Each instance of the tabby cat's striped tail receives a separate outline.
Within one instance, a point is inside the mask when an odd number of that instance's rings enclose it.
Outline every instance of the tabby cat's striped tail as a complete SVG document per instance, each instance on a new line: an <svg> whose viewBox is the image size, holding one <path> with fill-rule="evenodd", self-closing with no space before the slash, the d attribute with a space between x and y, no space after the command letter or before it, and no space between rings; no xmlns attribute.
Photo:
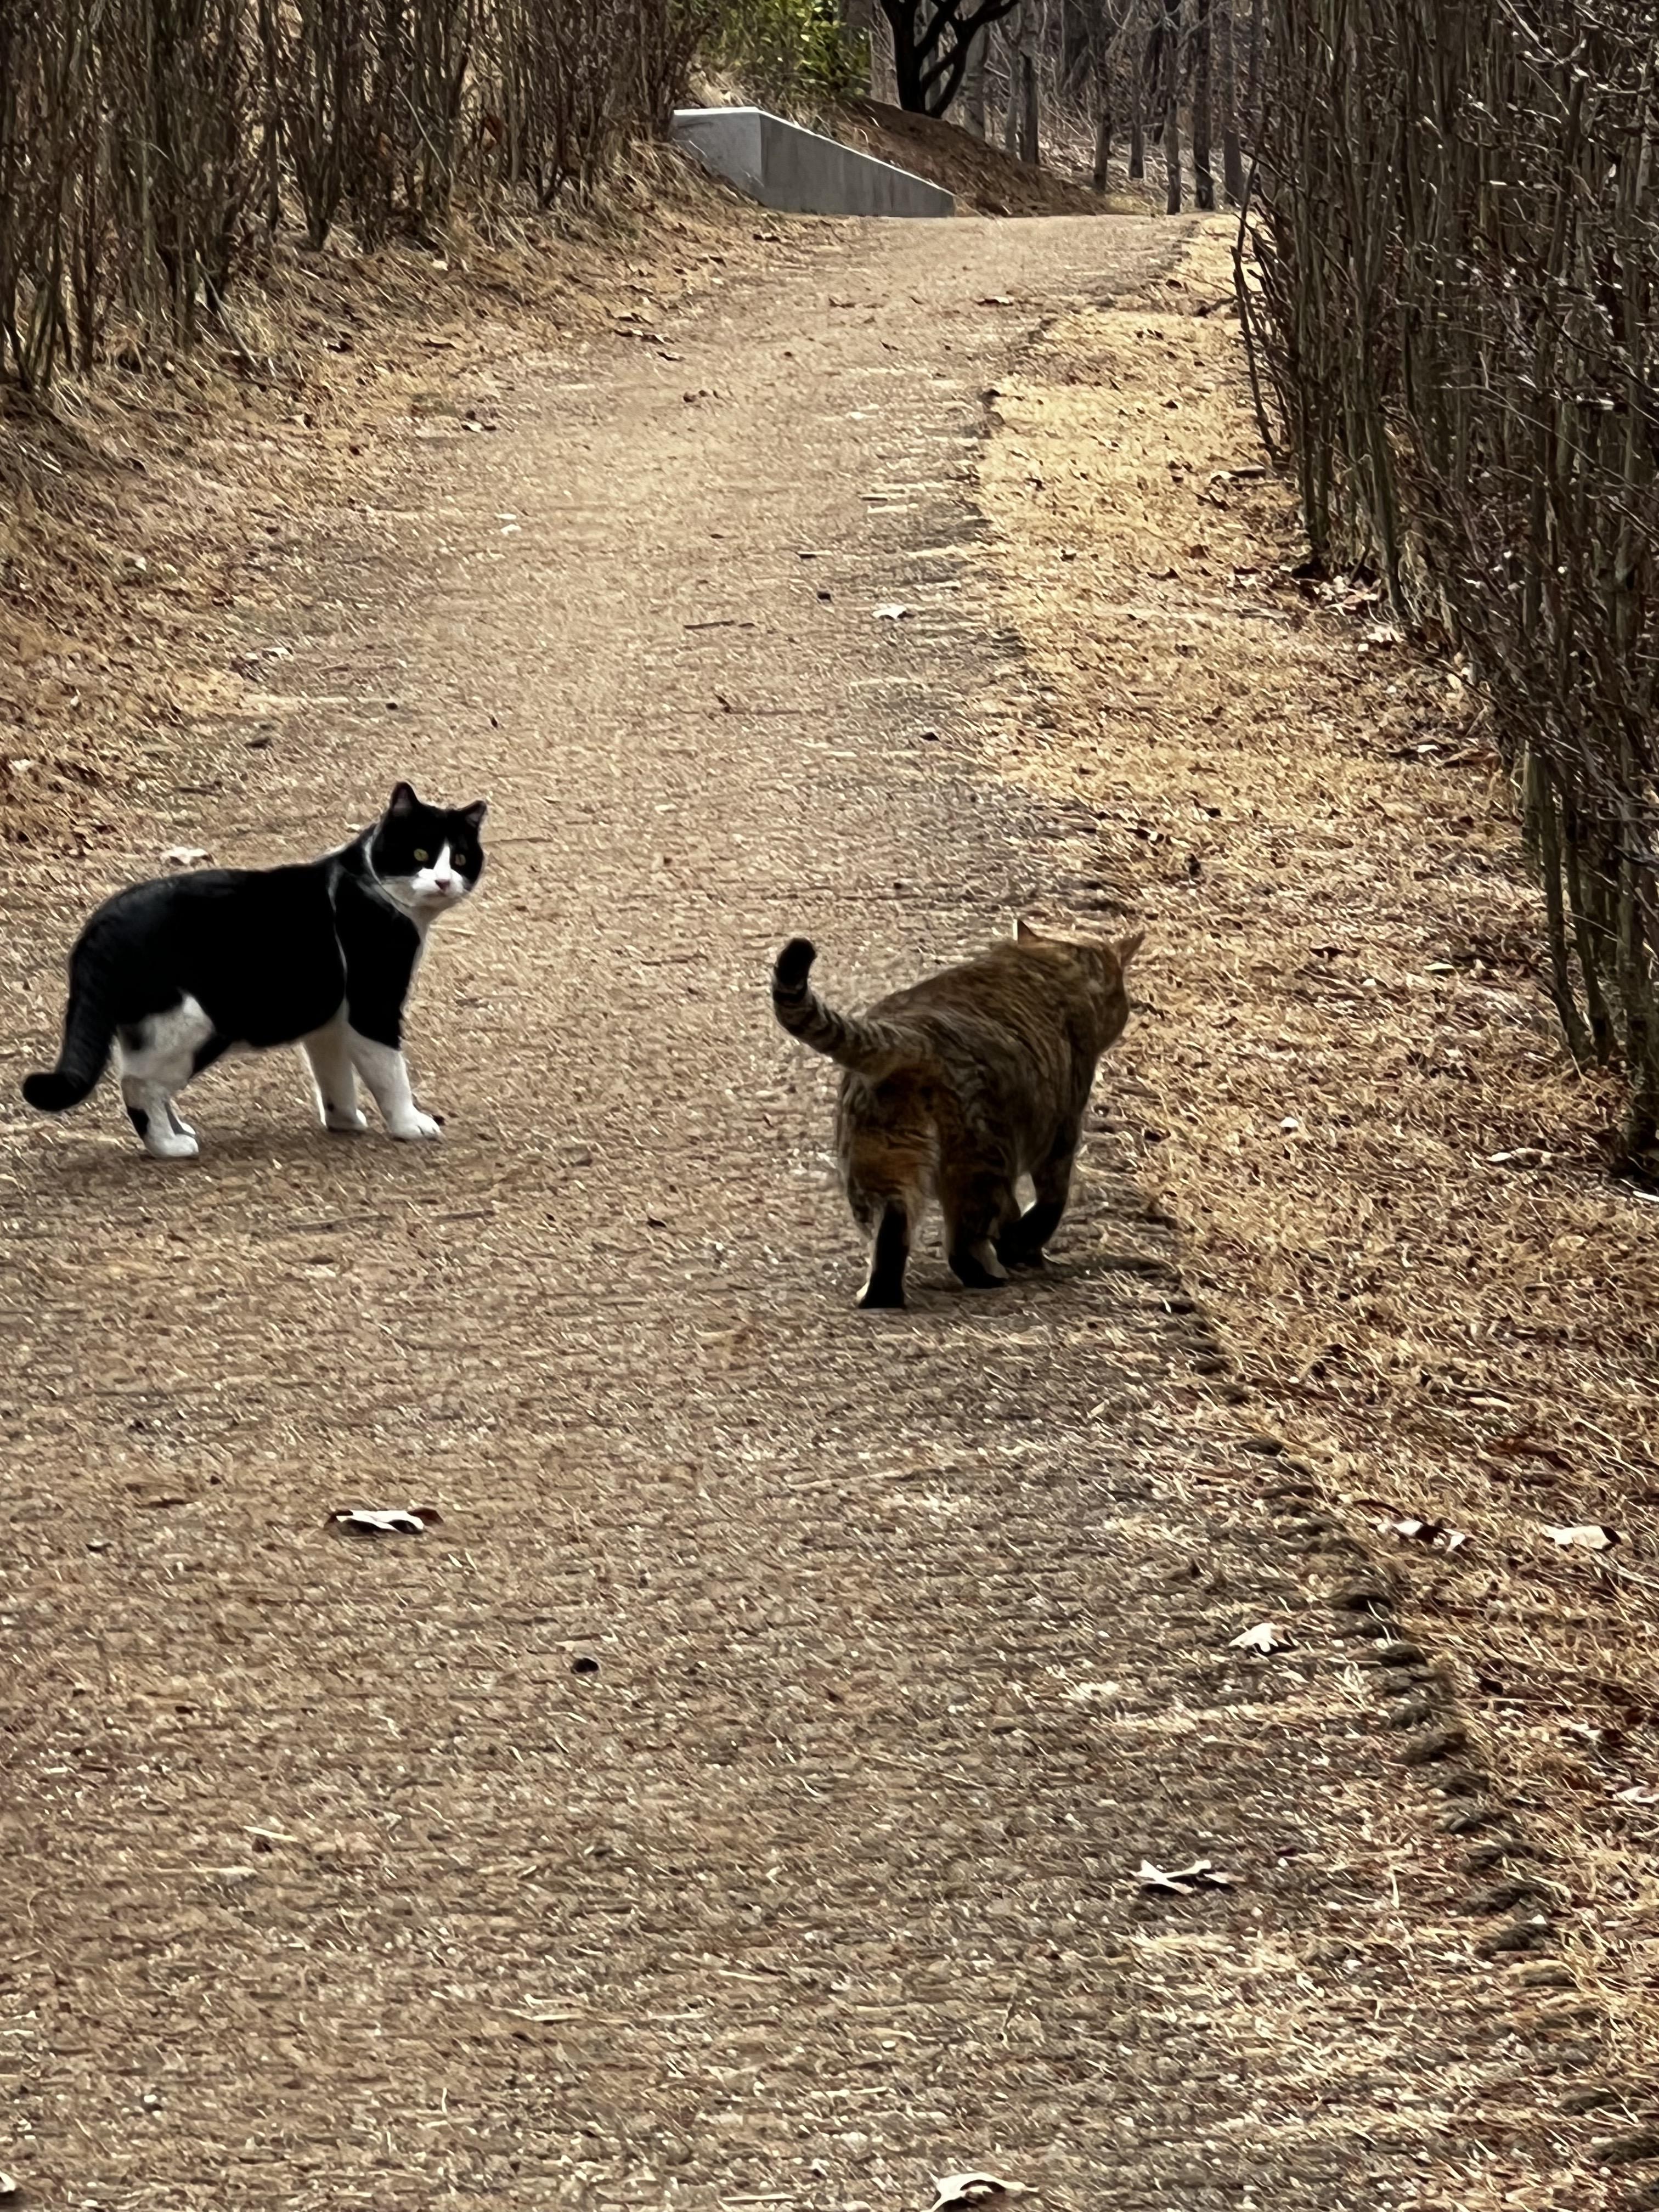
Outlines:
<svg viewBox="0 0 1659 2212"><path fill-rule="evenodd" d="M780 1024L798 1040L853 1072L877 1080L893 1071L909 1054L903 1035L891 1024L843 1015L827 1006L810 988L808 978L817 951L811 941L796 937L785 945L775 964L772 989L774 1011Z"/></svg>

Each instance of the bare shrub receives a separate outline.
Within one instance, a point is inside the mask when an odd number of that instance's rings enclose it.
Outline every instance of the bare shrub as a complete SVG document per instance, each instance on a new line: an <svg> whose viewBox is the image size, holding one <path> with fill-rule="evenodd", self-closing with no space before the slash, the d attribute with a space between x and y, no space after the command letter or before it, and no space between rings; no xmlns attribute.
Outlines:
<svg viewBox="0 0 1659 2212"><path fill-rule="evenodd" d="M628 138L664 132L708 16L699 0L0 0L0 374L37 391L62 367L90 368L112 312L178 344L191 342L268 232L292 216L318 250L343 217L370 247L398 230L434 244L459 200L521 191L544 209L566 188L588 194Z"/></svg>
<svg viewBox="0 0 1659 2212"><path fill-rule="evenodd" d="M1629 1077L1626 1157L1650 1156L1659 1133L1659 820L1653 732L1659 691L1659 393L1651 359L1659 283L1659 209L1653 177L1659 109L1659 26L1641 0L1537 0L1527 9L1446 9L1431 0L1379 0L1363 11L1338 0L1268 0L1273 82L1255 195L1254 281L1241 281L1241 301L1265 386L1267 427L1289 449L1314 551L1330 564L1375 563L1402 616L1442 624L1471 659L1518 791L1544 893L1554 995L1568 1044L1580 1060L1620 1060Z"/></svg>

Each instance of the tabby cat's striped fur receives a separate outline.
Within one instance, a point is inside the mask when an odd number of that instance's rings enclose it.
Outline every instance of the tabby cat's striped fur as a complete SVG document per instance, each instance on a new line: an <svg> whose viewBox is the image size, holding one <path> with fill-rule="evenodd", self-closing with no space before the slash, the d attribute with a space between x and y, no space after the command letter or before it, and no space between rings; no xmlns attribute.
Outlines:
<svg viewBox="0 0 1659 2212"><path fill-rule="evenodd" d="M936 1197L943 1212L948 1264L968 1289L998 1288L1008 1267L1038 1263L1062 1216L1096 1064L1127 1021L1125 971L1142 938L1106 942L1042 935L1021 921L1013 939L878 1002L861 1018L830 1009L807 981L817 951L805 939L791 939L778 957L773 979L774 1011L785 1030L844 1068L836 1114L836 1151L848 1202L870 1244L870 1266L858 1303L864 1307L902 1307L908 1258L922 1215ZM1022 1174L1032 1177L1036 1202L1022 1215L1015 1190Z"/></svg>

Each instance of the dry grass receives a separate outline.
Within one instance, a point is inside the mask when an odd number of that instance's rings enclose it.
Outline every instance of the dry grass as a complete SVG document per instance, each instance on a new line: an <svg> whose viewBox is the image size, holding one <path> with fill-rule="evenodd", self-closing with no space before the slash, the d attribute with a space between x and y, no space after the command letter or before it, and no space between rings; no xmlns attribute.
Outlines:
<svg viewBox="0 0 1659 2212"><path fill-rule="evenodd" d="M1603 1170L1614 1099L1565 1060L1540 973L1540 912L1480 706L1451 663L1418 656L1361 590L1323 590L1290 574L1301 553L1286 489L1263 473L1243 379L1225 240L1213 225L1158 298L1068 319L995 401L1002 422L983 469L999 594L1053 706L1048 726L1006 733L996 750L1006 772L1095 809L1100 834L1084 860L1101 905L1146 917L1152 941L1123 1069L1147 1175L1184 1227L1190 1280L1227 1330L1253 1397L1240 1425L1278 1429L1399 1587L1402 1610L1447 1671L1478 1748L1539 1851L1560 1942L1581 1987L1606 2014L1626 2116L1648 2114L1659 2067L1659 1659L1652 1298L1659 1211ZM1624 1540L1603 1554L1554 1543L1549 1528L1606 1522ZM1401 1538L1383 1524L1410 1518L1464 1534L1461 1546Z"/></svg>
<svg viewBox="0 0 1659 2212"><path fill-rule="evenodd" d="M82 854L119 836L123 805L168 781L182 732L199 748L230 716L256 745L283 692L281 668L238 656L262 611L300 593L331 518L346 538L374 534L377 510L393 508L435 442L493 434L497 404L514 386L618 335L673 361L656 323L755 268L787 259L817 228L809 218L773 219L661 149L641 148L600 205L553 223L495 220L488 235L459 223L446 260L409 245L360 255L345 233L319 255L278 242L264 289L234 301L235 326L185 357L113 334L113 365L92 383L63 382L43 405L0 390L0 841Z"/></svg>

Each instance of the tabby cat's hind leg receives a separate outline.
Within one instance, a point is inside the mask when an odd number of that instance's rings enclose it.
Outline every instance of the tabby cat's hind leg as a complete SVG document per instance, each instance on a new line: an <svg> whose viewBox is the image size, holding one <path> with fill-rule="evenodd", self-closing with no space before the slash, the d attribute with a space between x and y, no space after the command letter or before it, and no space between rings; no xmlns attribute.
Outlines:
<svg viewBox="0 0 1659 2212"><path fill-rule="evenodd" d="M1012 1188L1000 1176L977 1175L941 1187L940 1201L945 1220L947 1263L965 1289L985 1290L1000 1288L1007 1280L994 1242L1001 1223L1015 1210Z"/></svg>
<svg viewBox="0 0 1659 2212"><path fill-rule="evenodd" d="M866 1279L856 1302L860 1309L902 1309L905 1306L904 1281L910 1251L911 1227L909 1213L901 1201L887 1200L883 1206L872 1238L870 1263Z"/></svg>
<svg viewBox="0 0 1659 2212"><path fill-rule="evenodd" d="M1059 1227L1067 1200L1076 1148L1074 1139L1060 1147L1033 1173L1034 1204L1014 1221L997 1239L997 1255L1007 1267L1033 1267L1043 1265L1045 1246Z"/></svg>

